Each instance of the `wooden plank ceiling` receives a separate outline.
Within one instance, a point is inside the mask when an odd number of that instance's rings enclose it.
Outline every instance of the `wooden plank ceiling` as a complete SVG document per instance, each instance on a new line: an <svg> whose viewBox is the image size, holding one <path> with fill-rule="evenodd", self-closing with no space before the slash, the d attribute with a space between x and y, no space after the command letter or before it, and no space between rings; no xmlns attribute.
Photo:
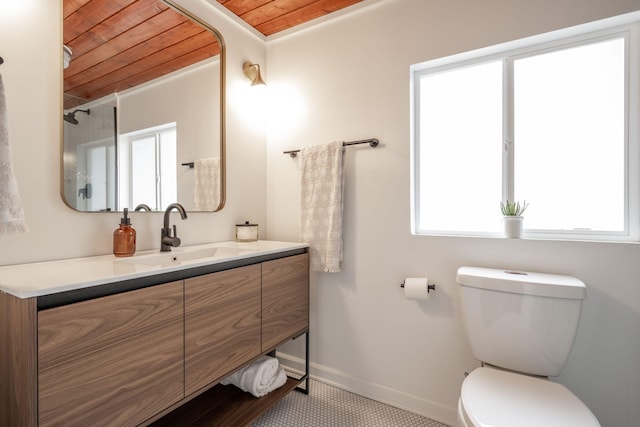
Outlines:
<svg viewBox="0 0 640 427"><path fill-rule="evenodd" d="M263 34L268 36L323 16L364 0L216 0L221 4Z"/></svg>
<svg viewBox="0 0 640 427"><path fill-rule="evenodd" d="M84 103L140 84L218 54L219 46L214 35L172 9L159 0L63 0L63 43L72 49L72 59L68 68L64 70L64 108L69 109ZM216 0L223 6L265 35L271 35L359 2L364 0Z"/></svg>

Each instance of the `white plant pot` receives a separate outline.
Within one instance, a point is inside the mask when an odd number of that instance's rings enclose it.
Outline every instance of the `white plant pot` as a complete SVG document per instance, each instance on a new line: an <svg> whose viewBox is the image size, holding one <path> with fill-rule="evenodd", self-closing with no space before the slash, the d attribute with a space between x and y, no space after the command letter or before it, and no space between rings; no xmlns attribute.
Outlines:
<svg viewBox="0 0 640 427"><path fill-rule="evenodd" d="M523 227L522 225L524 217L522 216L503 216L504 225L504 229L505 237L510 238L522 238L522 233Z"/></svg>

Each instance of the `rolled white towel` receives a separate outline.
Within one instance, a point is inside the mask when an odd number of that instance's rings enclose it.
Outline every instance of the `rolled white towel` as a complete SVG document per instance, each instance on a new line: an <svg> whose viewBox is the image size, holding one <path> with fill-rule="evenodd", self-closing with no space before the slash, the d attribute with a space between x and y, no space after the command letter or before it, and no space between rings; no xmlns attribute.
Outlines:
<svg viewBox="0 0 640 427"><path fill-rule="evenodd" d="M283 368L279 366L278 360L272 357L262 356L255 361L237 371L220 382L224 385L231 384L257 397L261 397L278 388L285 384L286 380L286 374Z"/></svg>

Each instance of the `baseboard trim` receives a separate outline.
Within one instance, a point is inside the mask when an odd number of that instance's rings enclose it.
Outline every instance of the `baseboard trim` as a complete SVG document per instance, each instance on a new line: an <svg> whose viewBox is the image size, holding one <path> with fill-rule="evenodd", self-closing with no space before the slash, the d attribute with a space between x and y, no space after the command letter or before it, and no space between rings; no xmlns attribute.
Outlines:
<svg viewBox="0 0 640 427"><path fill-rule="evenodd" d="M402 391L354 377L345 372L328 367L311 361L309 368L310 377L316 380L356 394L405 410L424 416L448 425L456 425L457 409L440 404ZM284 367L288 370L298 373L304 372L304 359L278 352L277 356Z"/></svg>

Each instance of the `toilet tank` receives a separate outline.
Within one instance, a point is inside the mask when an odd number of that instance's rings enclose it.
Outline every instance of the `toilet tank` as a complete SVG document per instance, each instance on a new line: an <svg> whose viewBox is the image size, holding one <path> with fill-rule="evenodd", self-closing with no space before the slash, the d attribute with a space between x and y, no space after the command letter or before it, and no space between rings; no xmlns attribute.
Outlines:
<svg viewBox="0 0 640 427"><path fill-rule="evenodd" d="M460 267L457 273L457 281L460 286L462 315L465 328L474 356L480 361L511 370L534 375L549 376L559 375L571 351L578 327L582 303L586 296L586 285L578 279L569 276L473 267Z"/></svg>

